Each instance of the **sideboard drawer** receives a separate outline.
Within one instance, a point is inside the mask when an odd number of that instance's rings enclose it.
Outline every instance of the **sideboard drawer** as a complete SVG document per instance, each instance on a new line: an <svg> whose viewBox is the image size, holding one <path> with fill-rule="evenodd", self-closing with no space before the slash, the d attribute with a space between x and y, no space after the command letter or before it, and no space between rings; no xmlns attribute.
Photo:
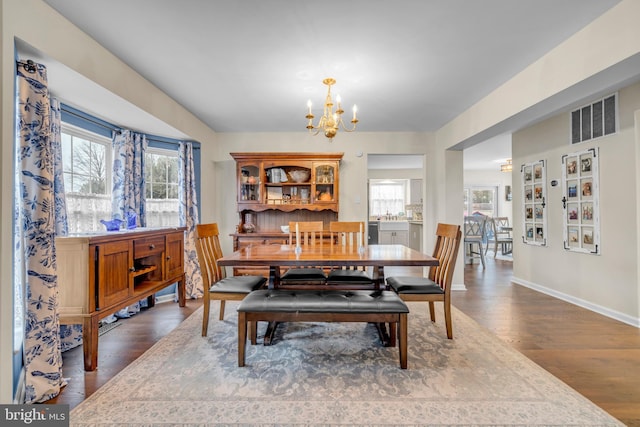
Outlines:
<svg viewBox="0 0 640 427"><path fill-rule="evenodd" d="M156 236L152 237L134 240L134 258L137 259L159 254L165 251L165 236Z"/></svg>

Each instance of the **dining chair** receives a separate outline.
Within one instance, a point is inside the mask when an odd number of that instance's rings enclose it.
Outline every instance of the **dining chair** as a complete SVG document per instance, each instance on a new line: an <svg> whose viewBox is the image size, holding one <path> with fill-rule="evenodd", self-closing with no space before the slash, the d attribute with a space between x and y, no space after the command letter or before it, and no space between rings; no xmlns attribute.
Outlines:
<svg viewBox="0 0 640 427"><path fill-rule="evenodd" d="M196 224L196 249L205 291L204 294L202 336L207 336L211 300L220 300L220 310L219 319L224 320L225 302L229 300L242 300L247 294L264 286L267 280L264 276L248 275L226 277L226 269L218 265L217 260L223 256L219 238L219 229L217 223Z"/></svg>
<svg viewBox="0 0 640 427"><path fill-rule="evenodd" d="M289 224L289 243L295 246L299 246L302 251L311 246L319 245L323 245L323 235L324 225L322 221L315 221L299 222L291 221ZM284 285L291 284L316 284L320 283L324 284L326 280L326 276L323 270L320 266L305 266L292 268L283 273L280 278L280 284Z"/></svg>
<svg viewBox="0 0 640 427"><path fill-rule="evenodd" d="M448 339L453 339L451 312L451 285L462 234L459 225L438 223L436 233L436 242L432 257L439 259L439 265L430 267L428 277L412 276L393 276L386 278L387 285L392 289L405 301L425 301L429 303L431 321L435 323L435 302L443 302L446 330Z"/></svg>
<svg viewBox="0 0 640 427"><path fill-rule="evenodd" d="M494 259L497 255L499 245L500 246L502 255L512 252L513 239L511 234L511 230L508 217L494 217L489 220L488 228L489 226L492 233L487 233L487 239L485 249L485 257L491 244L493 247Z"/></svg>
<svg viewBox="0 0 640 427"><path fill-rule="evenodd" d="M484 247L485 235L486 219L487 217L483 215L471 215L464 217L464 233L465 255L465 261L469 261L469 263L473 263L473 260L476 256L480 258L483 268L485 268Z"/></svg>
<svg viewBox="0 0 640 427"><path fill-rule="evenodd" d="M331 253L353 252L357 253L360 248L364 247L364 222L331 221L329 225ZM331 269L327 275L327 285L347 285L351 287L358 287L358 285L365 285L372 286L373 280L364 268L344 266Z"/></svg>

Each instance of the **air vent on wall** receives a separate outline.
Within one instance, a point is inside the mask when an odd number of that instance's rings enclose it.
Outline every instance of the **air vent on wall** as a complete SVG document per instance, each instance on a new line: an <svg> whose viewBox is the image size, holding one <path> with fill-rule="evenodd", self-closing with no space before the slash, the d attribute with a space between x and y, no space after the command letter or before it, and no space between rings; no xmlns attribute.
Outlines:
<svg viewBox="0 0 640 427"><path fill-rule="evenodd" d="M589 104L571 112L571 143L573 144L582 142L615 133L617 130L617 94L613 94Z"/></svg>

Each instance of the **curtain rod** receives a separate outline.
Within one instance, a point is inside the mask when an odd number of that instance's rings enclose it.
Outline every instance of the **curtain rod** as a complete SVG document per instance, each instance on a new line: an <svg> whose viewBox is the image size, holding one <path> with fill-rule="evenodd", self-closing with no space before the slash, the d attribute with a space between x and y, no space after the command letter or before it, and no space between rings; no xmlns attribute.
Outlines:
<svg viewBox="0 0 640 427"><path fill-rule="evenodd" d="M79 114L66 108L62 103L61 108L65 113L69 114L86 121L102 127L109 130L117 132L118 134L121 133L122 129L110 124L106 124L92 119L84 115Z"/></svg>
<svg viewBox="0 0 640 427"><path fill-rule="evenodd" d="M77 112L67 109L65 104L61 104L61 108L65 113L69 114L86 121L97 125L109 130L115 131L117 134L121 134L123 129L115 126L116 125L107 124L92 119L84 115L76 113ZM155 137L144 133L147 141L152 141L161 143L174 144L179 144L181 140L171 138L159 139L163 137ZM194 146L194 149L200 149L199 144L195 143L199 146Z"/></svg>

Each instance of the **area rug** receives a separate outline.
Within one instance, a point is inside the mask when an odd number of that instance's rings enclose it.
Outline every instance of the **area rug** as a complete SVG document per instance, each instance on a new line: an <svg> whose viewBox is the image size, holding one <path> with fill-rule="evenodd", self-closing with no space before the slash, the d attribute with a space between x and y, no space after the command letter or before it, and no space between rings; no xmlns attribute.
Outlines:
<svg viewBox="0 0 640 427"><path fill-rule="evenodd" d="M125 426L171 425L190 426L255 425L265 426L308 425L372 426L377 425L441 425L618 426L623 425L562 382L503 342L454 307L453 313L454 340L447 340L440 310L437 324L429 321L427 303L410 303L408 369L400 370L397 348L381 347L374 326L362 323L291 323L280 325L273 346L247 345L246 367L237 367L237 318L234 312L237 303L228 302L225 321L217 321L217 304L213 304L208 338L201 337L201 308L119 374L70 412L70 426Z"/></svg>

